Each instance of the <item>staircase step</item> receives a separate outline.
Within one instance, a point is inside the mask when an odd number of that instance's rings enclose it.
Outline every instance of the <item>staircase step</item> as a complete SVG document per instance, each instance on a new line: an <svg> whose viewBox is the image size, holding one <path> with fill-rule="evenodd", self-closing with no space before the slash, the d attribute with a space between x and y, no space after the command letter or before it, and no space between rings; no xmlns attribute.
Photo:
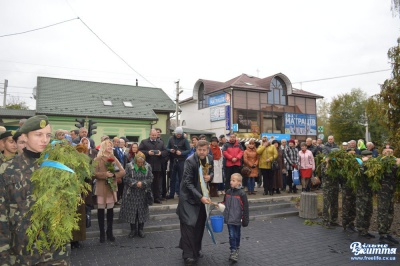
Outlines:
<svg viewBox="0 0 400 266"><path fill-rule="evenodd" d="M250 212L250 221L257 220L269 220L275 218L281 217L296 216L298 215L298 209L292 206L283 207L274 209L269 209L254 210ZM151 219L145 223L145 232L151 232L171 230L179 230L179 219L175 213L175 218L170 217L165 219L159 219ZM130 231L130 225L124 221L118 220L118 222L114 222L114 227L113 229L114 235L119 236L128 235ZM97 222L92 222L92 226L88 228L86 234L87 238L95 238L99 237L99 231ZM211 215L219 215L222 213L213 211Z"/></svg>

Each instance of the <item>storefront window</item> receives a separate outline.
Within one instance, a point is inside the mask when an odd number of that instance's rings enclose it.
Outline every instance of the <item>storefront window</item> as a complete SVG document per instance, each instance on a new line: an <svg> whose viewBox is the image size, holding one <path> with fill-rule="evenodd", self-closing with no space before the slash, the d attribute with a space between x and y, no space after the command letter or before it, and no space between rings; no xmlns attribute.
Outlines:
<svg viewBox="0 0 400 266"><path fill-rule="evenodd" d="M284 113L263 112L262 113L262 133L267 133L284 134Z"/></svg>
<svg viewBox="0 0 400 266"><path fill-rule="evenodd" d="M260 125L259 112L257 111L245 110L241 110L235 109L234 112L234 120L238 125L238 132L243 133L253 133L260 134Z"/></svg>

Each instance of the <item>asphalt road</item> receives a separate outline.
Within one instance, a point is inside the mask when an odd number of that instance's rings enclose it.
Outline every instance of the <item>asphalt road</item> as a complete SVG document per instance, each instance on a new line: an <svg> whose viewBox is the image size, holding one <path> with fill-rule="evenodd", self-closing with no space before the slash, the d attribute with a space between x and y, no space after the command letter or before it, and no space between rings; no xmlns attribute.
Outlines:
<svg viewBox="0 0 400 266"><path fill-rule="evenodd" d="M363 255L355 256L351 251L350 246L354 241L363 244L378 244L378 238L370 240L359 238L357 234L344 233L340 227L333 229L326 229L317 224L311 225L304 225L304 219L297 217L287 217L268 220L252 221L247 228L242 228L242 239L238 265L322 265L326 266L349 265L400 265L400 245L394 246L397 250L395 255ZM82 242L83 246L79 249L72 250L71 259L72 265L184 265L181 256L181 251L177 246L179 242L180 234L179 230L148 233L144 239L138 238L130 239L125 236L118 237L114 243L108 242L101 245L98 238L90 239ZM213 245L206 231L203 240L203 246L202 250L204 257L199 260L198 265L229 265L229 243L227 229L225 225L223 232L216 234L217 245ZM374 259L367 261L354 261L351 257ZM394 261L382 261L383 257L395 259Z"/></svg>

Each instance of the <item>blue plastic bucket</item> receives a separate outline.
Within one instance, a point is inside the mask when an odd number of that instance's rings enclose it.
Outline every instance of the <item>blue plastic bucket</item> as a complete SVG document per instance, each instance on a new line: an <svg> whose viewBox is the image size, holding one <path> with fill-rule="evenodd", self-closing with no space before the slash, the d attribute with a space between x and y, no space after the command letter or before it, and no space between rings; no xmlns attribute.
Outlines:
<svg viewBox="0 0 400 266"><path fill-rule="evenodd" d="M225 217L216 215L217 216L211 216L210 218L213 231L213 232L218 233L223 231L224 218Z"/></svg>

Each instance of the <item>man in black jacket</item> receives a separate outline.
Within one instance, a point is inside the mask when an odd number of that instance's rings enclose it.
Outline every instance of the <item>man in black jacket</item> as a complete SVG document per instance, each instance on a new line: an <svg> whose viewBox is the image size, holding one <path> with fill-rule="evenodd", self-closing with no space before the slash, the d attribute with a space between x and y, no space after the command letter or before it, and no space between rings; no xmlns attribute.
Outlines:
<svg viewBox="0 0 400 266"><path fill-rule="evenodd" d="M181 181L183 173L184 165L186 158L190 151L190 146L188 141L183 134L183 130L180 126L175 129L174 135L169 140L166 148L170 155L170 170L171 174L170 183L170 189L169 196L167 196L167 199L173 199L176 191L179 197L179 188Z"/></svg>
<svg viewBox="0 0 400 266"><path fill-rule="evenodd" d="M195 154L186 160L184 166L184 173L180 188L180 194L178 206L176 211L180 221L180 225L181 237L179 246L183 251L182 256L186 265L195 265L197 261L201 256L200 254L203 235L207 216L205 208L205 204L210 204L211 202L209 198L203 196L203 192L201 186L201 178L199 172L200 167L203 172L204 184L208 187L213 178L213 157L207 153L209 153L209 143L203 140L198 142Z"/></svg>
<svg viewBox="0 0 400 266"><path fill-rule="evenodd" d="M163 140L157 138L158 135L156 129L151 129L150 134L148 139L143 139L139 146L139 151L145 154L146 158L146 162L150 164L152 169L153 176L154 176L152 184L152 190L154 197L154 203L161 203L161 174L163 159L167 154L166 148L165 150Z"/></svg>

